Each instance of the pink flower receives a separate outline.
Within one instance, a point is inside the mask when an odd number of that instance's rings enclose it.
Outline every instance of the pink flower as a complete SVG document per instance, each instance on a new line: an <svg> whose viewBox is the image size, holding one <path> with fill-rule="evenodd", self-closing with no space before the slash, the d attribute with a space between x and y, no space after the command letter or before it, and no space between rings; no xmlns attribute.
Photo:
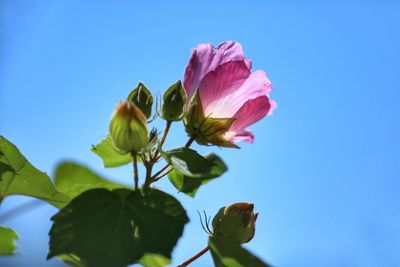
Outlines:
<svg viewBox="0 0 400 267"><path fill-rule="evenodd" d="M268 95L272 89L272 85L264 71L260 70L252 72L252 64L250 60L246 58L240 44L232 41L221 43L217 48L210 44L200 44L193 52L185 71L184 82L183 84L186 91L188 101L193 101L197 92L204 119L208 120L213 119L221 124L222 120L217 119L225 119L225 128L221 127L217 127L219 137L216 139L215 135L209 134L213 138L201 138L200 143L228 146L234 142L242 141L253 142L254 134L246 128L268 115L276 106L275 102L271 101ZM195 123L189 119L186 119L185 124L189 134L204 135L202 131L198 129L200 124L195 127L189 127ZM189 102L186 103L187 109L190 107Z"/></svg>

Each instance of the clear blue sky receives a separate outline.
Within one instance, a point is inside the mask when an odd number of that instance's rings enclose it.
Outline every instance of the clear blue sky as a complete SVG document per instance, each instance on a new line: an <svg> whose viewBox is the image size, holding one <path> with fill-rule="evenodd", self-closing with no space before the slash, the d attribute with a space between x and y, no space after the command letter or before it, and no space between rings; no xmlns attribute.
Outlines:
<svg viewBox="0 0 400 267"><path fill-rule="evenodd" d="M399 119L400 5L394 2L376 1L291 2L283 1L168 1L137 3L133 1L35 1L3 0L0 5L1 18L0 77L0 132L15 143L33 164L40 169L51 173L56 163L64 159L73 159L85 164L105 176L121 181L131 182L131 166L115 169L103 169L98 158L89 151L90 147L107 134L108 120L117 101L124 98L140 79L157 95L182 76L191 49L201 42L218 43L225 40L235 40L241 42L255 69L264 69L275 86L272 97L280 104L274 115L251 127L257 136L254 145L243 144L241 150L196 147L203 151L215 151L225 159L230 168L226 175L202 188L194 200L177 193L167 180L158 185L184 202L192 220L174 253L175 263L179 263L205 246L206 236L199 225L196 210L204 210L213 215L219 207L238 201L254 202L260 213L256 238L246 247L277 267L400 266L400 196ZM21 236L19 256L0 259L0 266L64 266L55 259L46 262L49 218L57 210L45 205L26 214L3 223L16 229ZM182 145L186 136L178 123L166 145L170 147ZM28 200L24 197L9 197L0 208L0 213ZM211 266L210 256L206 255L192 267Z"/></svg>

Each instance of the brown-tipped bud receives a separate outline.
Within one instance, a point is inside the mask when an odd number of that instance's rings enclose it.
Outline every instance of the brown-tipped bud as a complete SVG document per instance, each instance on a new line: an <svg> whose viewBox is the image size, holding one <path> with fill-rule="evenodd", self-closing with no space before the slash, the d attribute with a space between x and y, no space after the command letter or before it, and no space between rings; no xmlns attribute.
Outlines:
<svg viewBox="0 0 400 267"><path fill-rule="evenodd" d="M255 233L255 227L258 214L253 212L254 208L254 204L250 203L236 203L226 207L220 209L220 210L214 218L212 223L214 231L214 236L228 238L233 239L241 243L247 243L254 237Z"/></svg>
<svg viewBox="0 0 400 267"><path fill-rule="evenodd" d="M152 108L153 102L153 97L151 93L147 88L142 82L139 82L138 86L130 93L127 99L128 100L134 103L142 112L146 117L148 119L151 115Z"/></svg>
<svg viewBox="0 0 400 267"><path fill-rule="evenodd" d="M148 131L147 127L146 118L138 107L135 106L132 102L128 101L123 101L118 103L116 108L112 116L109 127L110 136L114 146L118 149L125 152L137 152L147 146L148 140Z"/></svg>

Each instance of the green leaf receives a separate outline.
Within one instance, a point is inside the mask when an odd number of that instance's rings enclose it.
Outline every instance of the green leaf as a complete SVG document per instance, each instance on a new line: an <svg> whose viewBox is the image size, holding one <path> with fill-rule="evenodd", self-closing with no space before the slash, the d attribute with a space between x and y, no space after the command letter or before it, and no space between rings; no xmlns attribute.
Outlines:
<svg viewBox="0 0 400 267"><path fill-rule="evenodd" d="M154 189L132 191L125 189L119 189L111 191L104 189L92 189L82 193L61 210L52 218L54 222L50 232L50 246L48 258L59 255L71 253L78 256L90 266L107 266L120 267L137 262L146 253L155 253L170 258L172 250L183 231L184 225L189 221L185 211L178 201L170 195Z"/></svg>
<svg viewBox="0 0 400 267"><path fill-rule="evenodd" d="M145 267L163 267L171 263L171 261L170 259L165 257L166 256L158 255L159 254L146 253L139 261L139 263Z"/></svg>
<svg viewBox="0 0 400 267"><path fill-rule="evenodd" d="M168 177L171 182L179 191L184 193L189 196L194 197L197 192L199 187L220 176L227 171L227 167L220 157L213 153L204 157L213 164L212 168L209 171L209 173L204 173L202 177L193 177L187 176L174 168L168 175Z"/></svg>
<svg viewBox="0 0 400 267"><path fill-rule="evenodd" d="M14 172L14 171L8 164L1 162L0 163L0 180L1 182L3 175L4 177L7 176L12 176ZM4 155L1 151L0 154L0 158L4 156Z"/></svg>
<svg viewBox="0 0 400 267"><path fill-rule="evenodd" d="M132 207L131 209L134 220L138 227L138 232L141 243L145 249L145 252L157 253L170 258L173 247L175 246L178 239L182 234L184 226L189 220L184 209L179 202L179 201L170 195L155 189L147 189L149 190L134 191L131 195L129 200Z"/></svg>
<svg viewBox="0 0 400 267"><path fill-rule="evenodd" d="M78 257L76 255L70 254L64 254L57 257L59 258L59 259L70 266L77 267L86 267L86 266L82 260Z"/></svg>
<svg viewBox="0 0 400 267"><path fill-rule="evenodd" d="M13 229L0 226L0 255L11 255L15 253L16 247L14 241L19 239L18 235L16 233Z"/></svg>
<svg viewBox="0 0 400 267"><path fill-rule="evenodd" d="M104 167L118 167L132 162L132 158L130 154L131 153L123 153L117 150L112 144L111 138L107 135L107 137L100 142L100 143L95 146L93 146L90 150L102 159Z"/></svg>
<svg viewBox="0 0 400 267"><path fill-rule="evenodd" d="M181 147L183 148L178 148L167 151L161 153L162 155L174 168L176 170L187 176L194 177L202 177L206 174L209 174L214 164L210 161L199 154L194 150L189 148Z"/></svg>
<svg viewBox="0 0 400 267"><path fill-rule="evenodd" d="M104 188L108 189L125 188L125 186L111 181L101 177L86 167L76 163L67 161L59 164L56 168L54 176L54 183L58 191L68 194L72 199L84 191L95 188Z"/></svg>
<svg viewBox="0 0 400 267"><path fill-rule="evenodd" d="M70 197L56 190L49 177L46 173L41 172L30 164L27 160L14 145L2 136L0 136L0 198L5 196L19 194L34 197L45 201L57 207L61 207L70 201Z"/></svg>
<svg viewBox="0 0 400 267"><path fill-rule="evenodd" d="M209 247L216 267L267 267L271 266L264 262L260 259L252 254L247 250L242 247L239 243L234 241L230 239L216 238L209 238Z"/></svg>

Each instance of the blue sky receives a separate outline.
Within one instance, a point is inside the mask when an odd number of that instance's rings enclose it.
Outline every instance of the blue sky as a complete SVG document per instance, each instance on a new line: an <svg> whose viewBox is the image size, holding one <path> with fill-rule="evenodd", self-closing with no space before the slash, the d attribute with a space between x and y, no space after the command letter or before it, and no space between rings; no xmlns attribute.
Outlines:
<svg viewBox="0 0 400 267"><path fill-rule="evenodd" d="M1 2L0 93L0 133L15 143L32 163L40 169L51 174L56 163L65 159L73 159L110 178L131 183L131 166L114 169L103 169L99 160L88 149L107 134L108 120L117 101L124 98L140 79L156 94L160 94L171 84L181 78L191 49L201 42L219 43L225 40L235 40L241 42L255 69L264 69L276 88L270 96L280 105L273 115L251 127L257 136L254 145L243 144L241 150L194 146L203 152L214 151L224 158L230 169L226 175L202 188L194 200L178 193L166 180L158 185L182 201L192 220L174 252L174 263L180 263L204 247L207 238L199 224L196 210L204 210L213 215L221 206L240 201L254 202L260 214L255 238L246 247L275 266L284 267L311 266L400 266L400 260L400 202L399 115L400 5L394 1L320 1L294 2L282 1L151 1L139 3L132 1L34 1L6 0ZM1 223L16 229L21 237L19 255L0 259L1 266L64 266L55 259L46 262L49 217L57 211L49 206L44 205L23 215ZM175 124L167 142L166 147L180 146L186 138L181 124ZM29 199L24 197L9 197L0 208L0 214ZM211 266L211 257L207 254L192 266Z"/></svg>

